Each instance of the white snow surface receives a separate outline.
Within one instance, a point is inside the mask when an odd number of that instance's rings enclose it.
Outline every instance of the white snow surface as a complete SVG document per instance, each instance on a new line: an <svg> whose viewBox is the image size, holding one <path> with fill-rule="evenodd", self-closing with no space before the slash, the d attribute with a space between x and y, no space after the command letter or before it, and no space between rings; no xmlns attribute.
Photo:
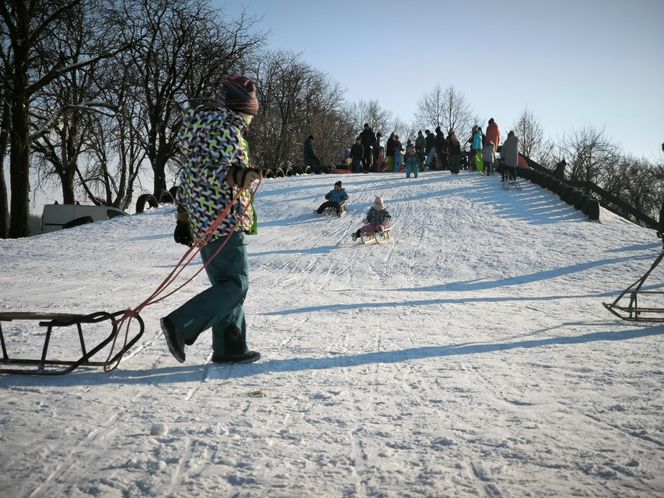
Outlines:
<svg viewBox="0 0 664 498"><path fill-rule="evenodd" d="M7 497L264 496L283 497L526 496L664 496L664 326L622 321L602 307L651 267L662 246L654 234L602 209L600 222L592 222L548 191L525 181L521 191L503 189L498 177L481 177L474 173L425 172L417 179L405 179L402 174L315 175L264 180L255 199L261 226L249 242L250 288L246 303L249 347L262 353L259 363L233 366L210 364L211 334L204 331L181 365L168 353L158 319L209 285L204 273L169 298L144 309L145 333L113 372L87 367L62 376L0 375L0 494ZM0 311L87 313L134 308L154 291L187 249L173 242L174 208L170 204L148 212L25 239L0 240ZM391 243L363 245L350 240L376 195L381 195L394 219ZM1 322L11 357L38 357L45 332L35 321ZM311 214L339 178L350 196L348 213L340 219ZM58 329L52 339L53 358L77 359L81 353L75 329ZM647 289L661 289L664 280L658 267L646 282ZM202 267L197 257L178 282Z"/></svg>

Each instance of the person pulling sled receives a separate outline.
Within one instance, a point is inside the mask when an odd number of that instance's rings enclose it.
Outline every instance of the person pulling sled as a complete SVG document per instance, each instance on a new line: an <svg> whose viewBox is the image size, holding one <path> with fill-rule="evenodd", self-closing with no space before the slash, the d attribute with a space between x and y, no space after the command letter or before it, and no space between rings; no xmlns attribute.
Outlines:
<svg viewBox="0 0 664 498"><path fill-rule="evenodd" d="M246 239L253 226L252 195L249 188L253 182L261 178L260 170L250 167L245 137L249 126L258 111L258 103L254 81L240 76L231 76L223 82L221 91L216 101L189 111L185 117L179 137L179 146L183 161L177 198L177 222L174 235L175 241L189 246L204 238L208 228L213 226L219 214L227 210L227 216L218 226L200 252L211 286L161 319L161 327L169 350L178 362L185 362L185 345L192 346L201 333L212 328L212 362L217 363L248 363L260 359L260 353L248 349L246 341L246 323L243 307L249 284Z"/></svg>

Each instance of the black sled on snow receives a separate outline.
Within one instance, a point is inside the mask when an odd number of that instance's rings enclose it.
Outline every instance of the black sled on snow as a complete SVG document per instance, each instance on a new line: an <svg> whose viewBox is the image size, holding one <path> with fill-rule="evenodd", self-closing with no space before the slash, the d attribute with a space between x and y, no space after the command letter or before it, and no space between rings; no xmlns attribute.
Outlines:
<svg viewBox="0 0 664 498"><path fill-rule="evenodd" d="M664 291L650 290L642 290L643 285L652 273L658 266L664 258L664 245L660 253L646 273L626 289L611 303L602 303L611 313L626 321L664 323L664 308L659 305L662 301L661 296L664 295ZM658 224L656 235L664 243L664 201L660 209Z"/></svg>
<svg viewBox="0 0 664 498"><path fill-rule="evenodd" d="M622 319L627 321L642 322L664 322L664 308L658 305L662 301L656 297L664 295L664 291L652 290L643 290L642 288L648 278L664 258L664 248L653 263L647 272L625 290L611 303L603 303L604 307L612 313Z"/></svg>
<svg viewBox="0 0 664 498"><path fill-rule="evenodd" d="M138 330L131 338L129 334L129 322L122 326L126 310L113 313L97 312L88 315L56 313L6 312L0 313L0 345L2 349L2 356L0 360L0 374L51 375L60 375L68 373L81 366L102 367L106 370L111 370L116 367L122 357L140 338L144 331L144 322L137 314L131 317L138 325ZM5 323L18 321L37 321L44 330L44 339L39 358L22 358L10 357L2 325ZM81 352L77 359L54 359L50 347L55 334L74 327L78 335ZM86 342L86 335L97 340L91 349ZM110 324L110 331L101 331L102 327ZM120 328L126 328L126 334L120 334Z"/></svg>

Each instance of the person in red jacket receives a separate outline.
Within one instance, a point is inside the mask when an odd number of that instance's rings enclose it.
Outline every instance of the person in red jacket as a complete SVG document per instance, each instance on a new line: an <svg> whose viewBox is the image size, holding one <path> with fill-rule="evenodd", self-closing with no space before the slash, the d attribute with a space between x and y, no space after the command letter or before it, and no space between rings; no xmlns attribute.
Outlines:
<svg viewBox="0 0 664 498"><path fill-rule="evenodd" d="M500 131L498 125L492 117L488 122L488 126L486 130L485 139L488 142L492 143L494 147L494 155L497 152L497 148L500 144Z"/></svg>

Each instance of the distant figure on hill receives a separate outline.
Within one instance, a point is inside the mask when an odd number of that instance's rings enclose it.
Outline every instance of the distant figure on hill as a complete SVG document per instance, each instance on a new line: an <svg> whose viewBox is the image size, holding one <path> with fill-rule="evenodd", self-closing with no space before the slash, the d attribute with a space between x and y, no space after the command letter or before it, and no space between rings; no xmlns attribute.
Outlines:
<svg viewBox="0 0 664 498"><path fill-rule="evenodd" d="M493 143L487 140L485 144L482 151L484 168L484 174L488 176L492 174L493 170L493 166L495 159L495 147Z"/></svg>
<svg viewBox="0 0 664 498"><path fill-rule="evenodd" d="M401 170L402 162L402 158L403 146L399 139L398 135L395 134L393 143L394 145L394 172L398 172Z"/></svg>
<svg viewBox="0 0 664 498"><path fill-rule="evenodd" d="M362 162L364 157L364 149L361 143L361 138L358 136L355 143L351 148L350 155L352 162L352 172L357 173L361 172L363 168Z"/></svg>
<svg viewBox="0 0 664 498"><path fill-rule="evenodd" d="M360 134L360 138L363 148L363 154L362 163L364 172L369 172L373 161L373 150L375 146L376 142L376 136L371 128L368 123L364 123L363 131Z"/></svg>
<svg viewBox="0 0 664 498"><path fill-rule="evenodd" d="M393 171L394 165L394 140L395 134L393 131L390 135L386 143L385 148L385 155L387 163L387 171Z"/></svg>
<svg viewBox="0 0 664 498"><path fill-rule="evenodd" d="M456 175L459 173L461 161L461 146L457 137L456 136L455 131L450 129L447 137L449 158L448 159L449 163L450 173Z"/></svg>
<svg viewBox="0 0 664 498"><path fill-rule="evenodd" d="M488 126L486 131L485 140L485 145L488 141L494 145L494 155L497 151L497 148L500 144L500 132L498 124L495 122L494 118L490 118L488 122Z"/></svg>
<svg viewBox="0 0 664 498"><path fill-rule="evenodd" d="M304 145L304 164L310 166L320 166L320 161L316 155L314 151L313 145L314 137L313 135L309 135L307 139L305 140Z"/></svg>
<svg viewBox="0 0 664 498"><path fill-rule="evenodd" d="M471 146L471 157L474 161L474 165L478 172L483 173L484 167L482 156L482 153L484 138L481 127L476 125L472 139Z"/></svg>
<svg viewBox="0 0 664 498"><path fill-rule="evenodd" d="M379 131L376 134L376 140L373 149L373 161L374 171L378 172L382 171L382 164L384 161L384 147L381 146L381 141L382 135Z"/></svg>
<svg viewBox="0 0 664 498"><path fill-rule="evenodd" d="M507 178L509 180L516 180L516 168L518 164L518 138L514 132L515 131L510 131L506 140L501 147L501 158L503 163L502 172L502 177L501 182Z"/></svg>
<svg viewBox="0 0 664 498"><path fill-rule="evenodd" d="M435 144L435 136L429 129L425 130L425 156L427 159L427 163L430 153L430 151L434 148Z"/></svg>
<svg viewBox="0 0 664 498"><path fill-rule="evenodd" d="M411 144L406 148L405 158L404 163L405 161L406 178L410 178L412 173L416 179L419 173L419 160L415 147Z"/></svg>
<svg viewBox="0 0 664 498"><path fill-rule="evenodd" d="M425 154L426 146L426 140L421 130L419 130L417 137L415 141L415 148L417 156L419 163L419 167L422 168L424 167L424 162L426 158L426 152Z"/></svg>

